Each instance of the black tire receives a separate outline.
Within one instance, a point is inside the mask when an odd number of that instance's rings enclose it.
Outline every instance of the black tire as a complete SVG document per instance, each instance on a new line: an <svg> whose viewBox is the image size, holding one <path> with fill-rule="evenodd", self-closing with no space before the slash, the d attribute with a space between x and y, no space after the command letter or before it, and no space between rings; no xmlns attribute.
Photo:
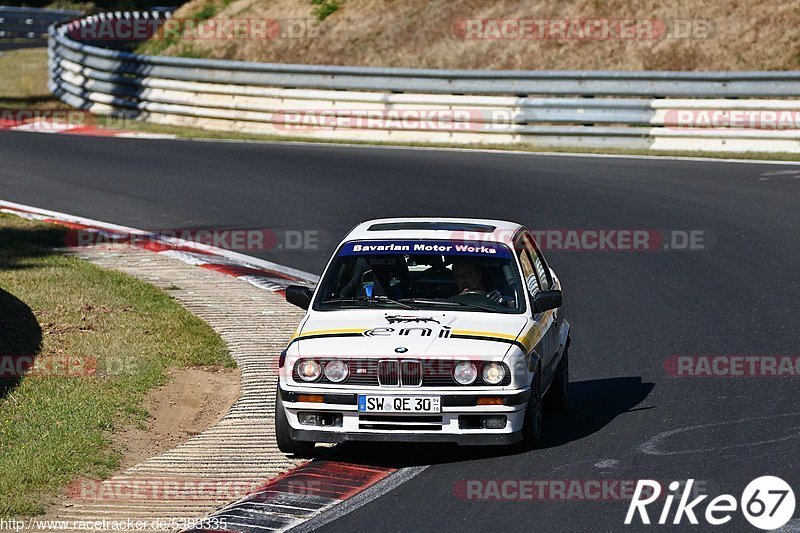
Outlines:
<svg viewBox="0 0 800 533"><path fill-rule="evenodd" d="M541 439L542 425L542 411L541 384L541 375L540 368L537 368L536 373L531 388L531 394L525 412L525 418L523 428L523 445L527 448L532 449L538 446Z"/></svg>
<svg viewBox="0 0 800 533"><path fill-rule="evenodd" d="M563 411L568 409L569 399L569 347L567 345L551 385L546 396L546 403L548 407L555 411Z"/></svg>
<svg viewBox="0 0 800 533"><path fill-rule="evenodd" d="M289 425L283 405L279 389L276 394L275 426L276 430L276 439L277 445L280 451L286 454L304 458L312 457L315 446L315 442L300 441L294 440L291 435Z"/></svg>

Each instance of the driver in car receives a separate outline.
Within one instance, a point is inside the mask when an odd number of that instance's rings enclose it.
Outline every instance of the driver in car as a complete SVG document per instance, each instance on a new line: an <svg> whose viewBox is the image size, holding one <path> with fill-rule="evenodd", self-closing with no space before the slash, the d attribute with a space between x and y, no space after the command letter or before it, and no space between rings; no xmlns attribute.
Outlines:
<svg viewBox="0 0 800 533"><path fill-rule="evenodd" d="M459 301L459 297L473 294L478 295L483 295L492 302L498 305L505 305L506 303L500 292L496 290L487 293L484 287L482 277L482 272L474 263L466 262L453 263L453 277L458 289L459 293L450 299Z"/></svg>

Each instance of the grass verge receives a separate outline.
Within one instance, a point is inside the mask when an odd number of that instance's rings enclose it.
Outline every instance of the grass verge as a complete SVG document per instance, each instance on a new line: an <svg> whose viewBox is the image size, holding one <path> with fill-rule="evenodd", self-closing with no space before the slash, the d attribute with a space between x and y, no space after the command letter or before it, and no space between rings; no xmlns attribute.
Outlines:
<svg viewBox="0 0 800 533"><path fill-rule="evenodd" d="M200 366L235 367L222 340L211 328L158 289L119 272L104 270L80 259L55 252L52 248L64 245L64 231L55 226L0 214L0 363L0 376L5 369L5 377L0 379L0 517L42 514L50 499L78 475L104 479L117 467L121 454L112 445L111 433L130 424L143 424L148 415L141 406L147 392L166 382L168 369ZM22 378L10 377L8 372L20 369L11 355L33 357L34 364Z"/></svg>
<svg viewBox="0 0 800 533"><path fill-rule="evenodd" d="M43 47L6 51L0 54L0 108L11 109L34 109L38 110L57 109L68 109L69 107L50 93L47 87L47 49Z"/></svg>

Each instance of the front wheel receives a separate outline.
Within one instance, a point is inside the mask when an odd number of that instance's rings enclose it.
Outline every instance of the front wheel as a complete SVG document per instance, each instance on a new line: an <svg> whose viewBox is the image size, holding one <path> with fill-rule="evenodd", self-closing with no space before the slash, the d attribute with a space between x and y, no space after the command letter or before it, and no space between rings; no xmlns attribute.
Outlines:
<svg viewBox="0 0 800 533"><path fill-rule="evenodd" d="M297 441L292 438L288 421L281 397L279 387L276 393L275 425L277 445L280 451L286 454L307 458L312 456L315 446L315 442Z"/></svg>
<svg viewBox="0 0 800 533"><path fill-rule="evenodd" d="M538 367L531 388L531 396L525 411L525 418L523 428L523 441L525 446L529 448L535 448L539 443L541 438L542 424L542 409L541 386L541 373Z"/></svg>

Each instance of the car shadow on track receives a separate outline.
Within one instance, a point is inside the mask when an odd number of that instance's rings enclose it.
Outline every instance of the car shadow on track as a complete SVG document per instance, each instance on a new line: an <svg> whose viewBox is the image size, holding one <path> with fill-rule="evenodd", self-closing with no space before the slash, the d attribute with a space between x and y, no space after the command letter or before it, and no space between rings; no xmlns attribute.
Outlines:
<svg viewBox="0 0 800 533"><path fill-rule="evenodd" d="M654 383L643 383L641 377L618 377L574 382L570 383L570 408L566 411L557 413L545 411L542 440L539 449L556 447L585 438L599 431L621 414L652 408L635 409L648 396L654 387ZM322 451L317 458L358 464L398 468L474 460L532 452L523 445L507 446L459 446L450 444L368 443L349 442Z"/></svg>

